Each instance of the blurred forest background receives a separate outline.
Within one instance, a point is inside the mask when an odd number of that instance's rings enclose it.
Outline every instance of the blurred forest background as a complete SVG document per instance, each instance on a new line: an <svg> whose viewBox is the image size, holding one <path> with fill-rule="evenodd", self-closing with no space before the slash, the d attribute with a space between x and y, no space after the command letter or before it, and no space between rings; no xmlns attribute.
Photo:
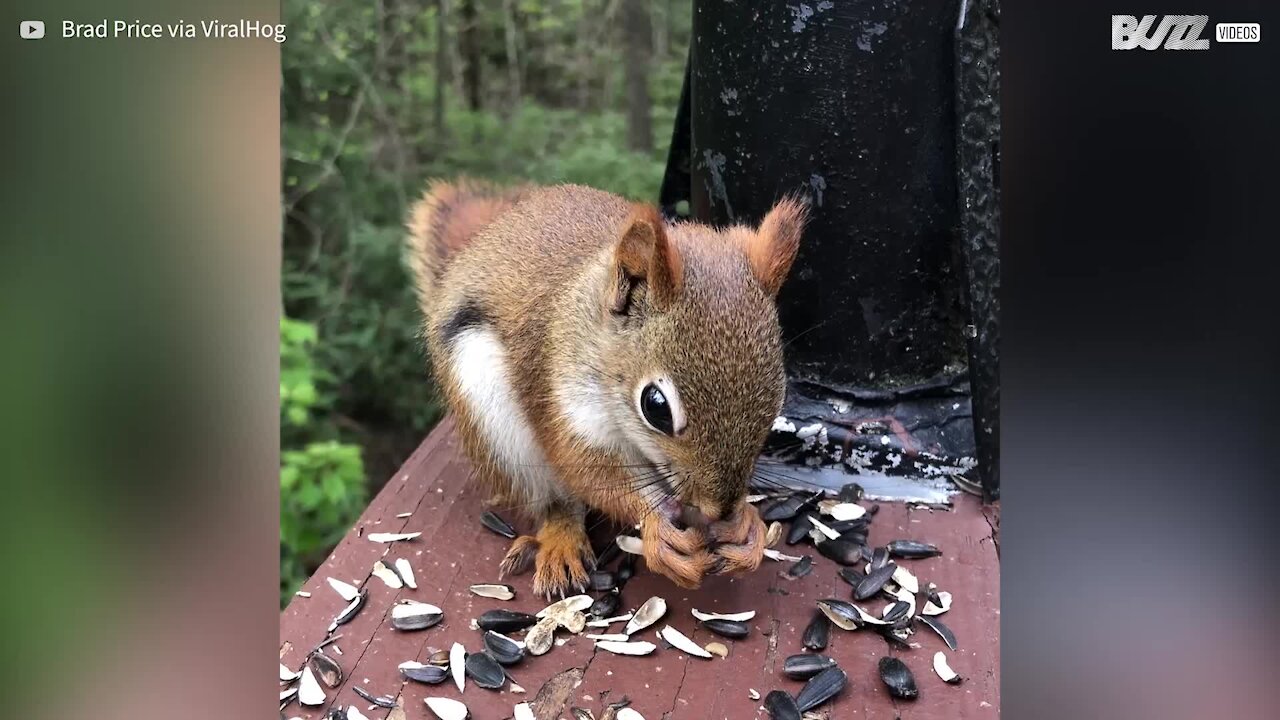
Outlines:
<svg viewBox="0 0 1280 720"><path fill-rule="evenodd" d="M346 2L284 0L282 11L290 33L282 55L283 187L283 318L281 326L281 598L285 603L442 415L417 337L418 313L401 261L402 219L429 177L463 175L500 181L575 182L610 190L638 200L657 200L690 37L690 0L369 0Z"/></svg>

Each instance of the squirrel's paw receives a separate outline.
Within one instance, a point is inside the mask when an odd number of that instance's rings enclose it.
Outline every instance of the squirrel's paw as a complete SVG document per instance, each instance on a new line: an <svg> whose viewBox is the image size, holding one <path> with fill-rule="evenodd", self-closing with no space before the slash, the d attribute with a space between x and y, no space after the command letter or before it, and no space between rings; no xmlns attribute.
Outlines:
<svg viewBox="0 0 1280 720"><path fill-rule="evenodd" d="M713 554L722 560L717 572L730 573L754 571L762 561L765 546L766 528L756 507L750 504L745 503L736 510L733 516L723 521L712 523L709 529L716 544Z"/></svg>
<svg viewBox="0 0 1280 720"><path fill-rule="evenodd" d="M694 588L699 586L704 576L711 572L719 560L706 551L707 537L700 528L679 529L665 518L651 513L642 523L642 537L645 561L649 568L664 575L681 587Z"/></svg>
<svg viewBox="0 0 1280 720"><path fill-rule="evenodd" d="M539 549L539 543L536 538L528 536L520 536L513 541L509 550L500 565L499 580L508 575L518 575L526 571L531 565Z"/></svg>
<svg viewBox="0 0 1280 720"><path fill-rule="evenodd" d="M580 591L585 590L589 583L588 567L594 566L594 554L584 528L578 523L556 523L550 522L543 525L538 534L533 587L535 594L548 598L562 597L575 590Z"/></svg>

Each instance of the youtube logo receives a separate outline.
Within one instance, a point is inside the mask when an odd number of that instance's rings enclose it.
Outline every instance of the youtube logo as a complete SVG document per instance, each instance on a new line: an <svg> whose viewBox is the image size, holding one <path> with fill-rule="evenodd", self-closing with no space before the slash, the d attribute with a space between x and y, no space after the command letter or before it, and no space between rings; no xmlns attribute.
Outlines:
<svg viewBox="0 0 1280 720"><path fill-rule="evenodd" d="M45 23L42 21L20 21L20 36L24 39L42 39L45 35Z"/></svg>

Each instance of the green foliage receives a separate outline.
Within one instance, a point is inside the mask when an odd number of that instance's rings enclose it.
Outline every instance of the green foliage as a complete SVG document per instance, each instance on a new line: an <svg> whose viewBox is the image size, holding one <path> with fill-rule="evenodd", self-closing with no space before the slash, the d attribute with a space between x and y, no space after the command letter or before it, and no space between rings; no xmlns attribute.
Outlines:
<svg viewBox="0 0 1280 720"><path fill-rule="evenodd" d="M359 513L366 498L377 491L442 415L419 337L420 311L401 258L404 217L428 178L466 176L503 182L578 183L612 191L636 200L657 200L692 25L689 0L649 3L653 38L627 34L616 0L518 0L514 3L468 0L380 3L285 0L281 10L290 35L282 56L283 188L283 307L286 318L281 324L282 591L289 593L312 571ZM623 44L648 43L652 58L648 74L655 149L641 154L628 149ZM475 14L466 37L463 20L469 10ZM439 34L442 3L450 12Z"/></svg>

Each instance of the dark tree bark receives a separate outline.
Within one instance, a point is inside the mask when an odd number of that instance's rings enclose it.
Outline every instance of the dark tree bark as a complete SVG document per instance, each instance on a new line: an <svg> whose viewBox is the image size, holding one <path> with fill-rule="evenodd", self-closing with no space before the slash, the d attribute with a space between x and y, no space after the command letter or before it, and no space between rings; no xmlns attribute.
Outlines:
<svg viewBox="0 0 1280 720"><path fill-rule="evenodd" d="M646 0L623 0L623 12L620 26L623 34L624 66L628 144L630 149L641 152L651 152L653 148L651 103L648 85L649 65L651 54L652 33L649 9Z"/></svg>
<svg viewBox="0 0 1280 720"><path fill-rule="evenodd" d="M433 109L433 122L437 138L443 139L446 132L445 114L446 90L448 86L448 74L449 54L447 42L448 0L437 0L436 55L435 67L436 75L436 93Z"/></svg>
<svg viewBox="0 0 1280 720"><path fill-rule="evenodd" d="M461 0L459 33L461 48L465 64L463 79L469 107L473 112L482 109L481 67L482 62L478 23L477 0Z"/></svg>

